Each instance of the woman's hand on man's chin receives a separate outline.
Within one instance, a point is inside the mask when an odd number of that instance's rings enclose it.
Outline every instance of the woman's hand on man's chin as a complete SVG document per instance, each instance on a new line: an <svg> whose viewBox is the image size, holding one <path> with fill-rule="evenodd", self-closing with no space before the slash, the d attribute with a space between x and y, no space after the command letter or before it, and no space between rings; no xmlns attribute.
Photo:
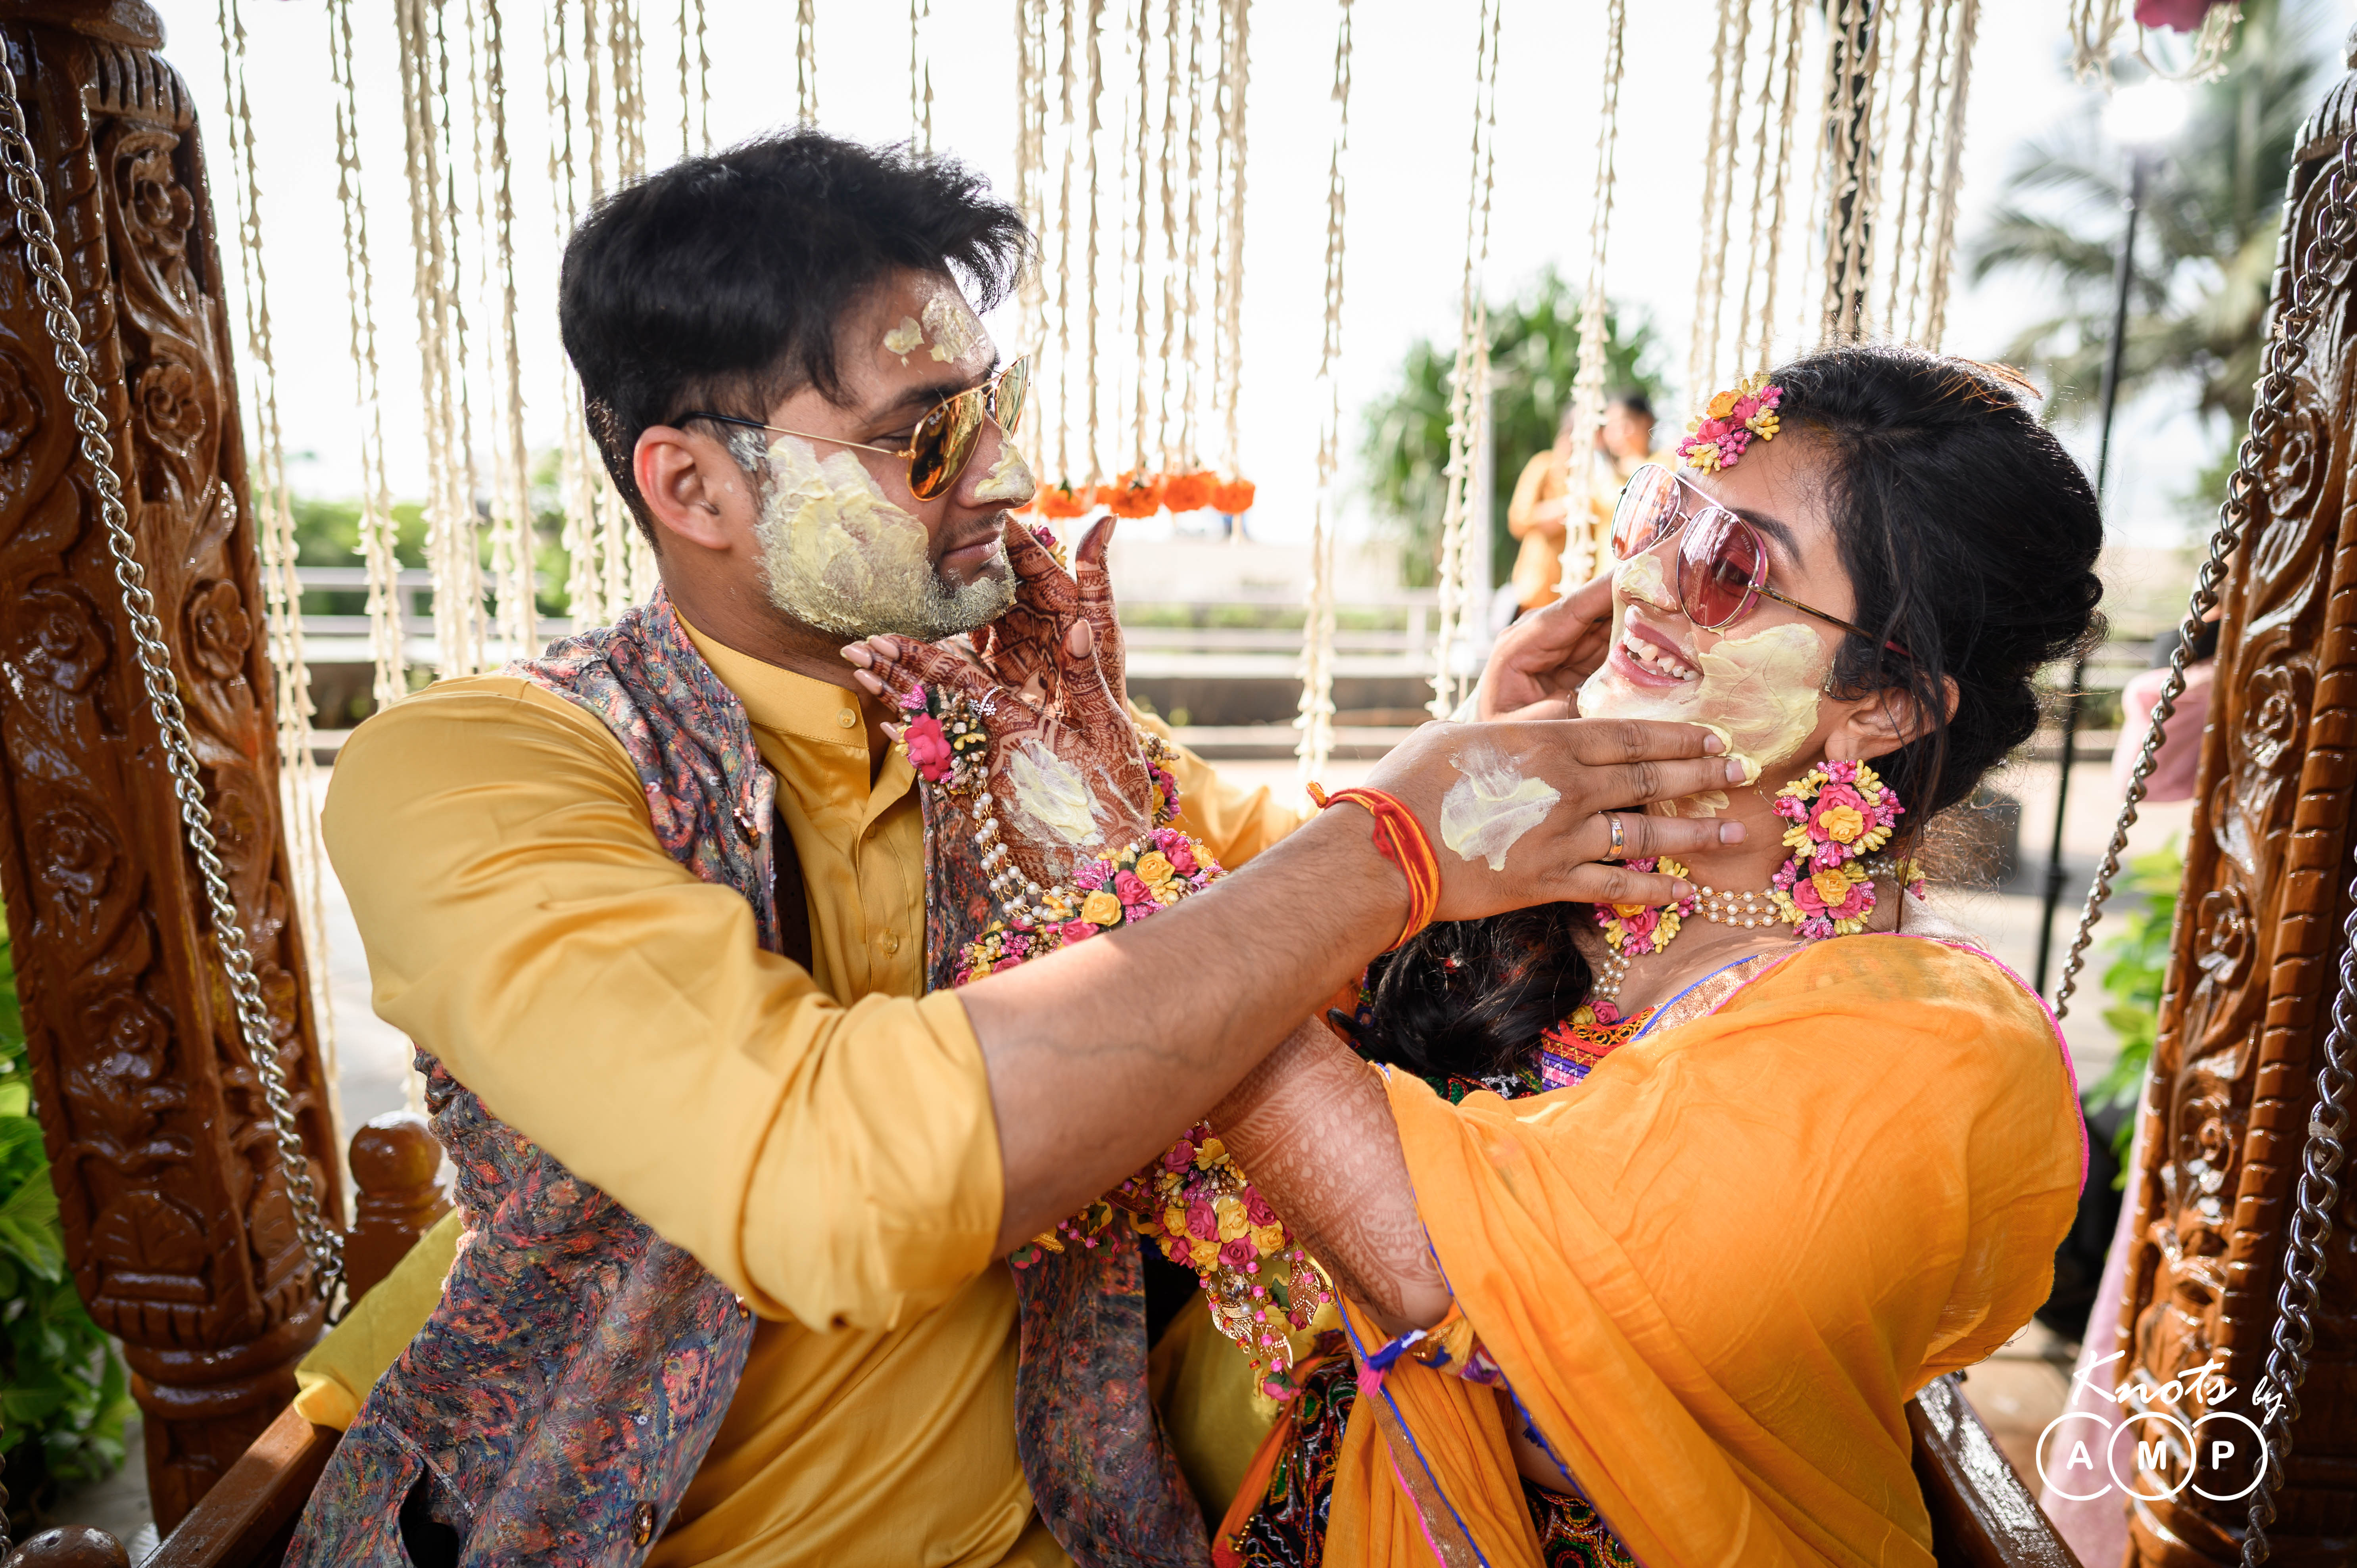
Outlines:
<svg viewBox="0 0 2357 1568"><path fill-rule="evenodd" d="M1508 718L1530 720L1576 718L1574 700L1580 685L1599 668L1609 652L1613 613L1611 574L1608 571L1555 603L1524 615L1499 635L1477 692L1476 717L1482 721Z"/></svg>

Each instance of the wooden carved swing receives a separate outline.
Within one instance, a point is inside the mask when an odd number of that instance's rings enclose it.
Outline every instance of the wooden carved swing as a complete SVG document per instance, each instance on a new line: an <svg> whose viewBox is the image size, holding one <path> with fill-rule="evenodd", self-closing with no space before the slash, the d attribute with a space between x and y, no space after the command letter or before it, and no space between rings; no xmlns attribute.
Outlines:
<svg viewBox="0 0 2357 1568"><path fill-rule="evenodd" d="M336 1437L290 1409L291 1369L322 1321L255 1067L243 1051L135 666L130 627L16 223L0 223L0 865L71 1264L83 1299L126 1347L147 1417L150 1485L169 1565L273 1563ZM2357 667L2357 521L2343 519L2357 356L2342 259L2229 585L2221 682L2136 1190L2138 1252L2122 1319L2129 1362L2161 1380L2222 1350L2246 1382L2264 1371L2293 1178L2346 940ZM314 1186L337 1215L340 1191L278 805L262 587L207 183L186 90L160 56L161 28L141 0L8 0L0 20L136 535L190 725ZM2354 1215L2338 1203L2309 1369L2273 1536L2279 1561L2345 1561L2357 1534ZM2072 1560L1950 1380L1908 1406L1942 1563L2067 1564ZM430 1219L432 1149L414 1125L364 1130L352 1146L361 1214L344 1241L357 1294ZM2134 1555L2142 1563L2227 1562L2237 1550L2233 1509L2186 1503L2137 1508ZM2357 75L2333 89L2300 156L2287 220L2295 254L2319 206L2318 173L2357 126ZM7 1564L123 1563L117 1543L81 1530L0 1550Z"/></svg>

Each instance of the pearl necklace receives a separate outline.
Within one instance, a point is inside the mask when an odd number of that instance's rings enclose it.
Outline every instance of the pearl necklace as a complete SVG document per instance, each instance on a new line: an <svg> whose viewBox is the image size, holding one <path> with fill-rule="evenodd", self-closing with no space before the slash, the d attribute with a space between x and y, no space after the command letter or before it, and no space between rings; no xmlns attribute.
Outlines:
<svg viewBox="0 0 2357 1568"><path fill-rule="evenodd" d="M1694 897L1672 908L1683 914L1696 914L1717 925L1747 930L1775 928L1792 921L1770 897L1751 890L1728 893L1704 884ZM1597 972L1592 993L1597 998L1616 1004L1633 959L1620 944L1613 944ZM1910 863L1878 854L1858 862L1859 866L1875 879L1898 881L1902 887L1910 886L1917 870ZM1655 929L1644 956L1663 950L1676 938L1678 928L1664 924Z"/></svg>
<svg viewBox="0 0 2357 1568"><path fill-rule="evenodd" d="M1705 885L1701 887L1697 912L1715 924L1749 929L1778 923L1779 916L1773 902L1757 892L1723 893Z"/></svg>

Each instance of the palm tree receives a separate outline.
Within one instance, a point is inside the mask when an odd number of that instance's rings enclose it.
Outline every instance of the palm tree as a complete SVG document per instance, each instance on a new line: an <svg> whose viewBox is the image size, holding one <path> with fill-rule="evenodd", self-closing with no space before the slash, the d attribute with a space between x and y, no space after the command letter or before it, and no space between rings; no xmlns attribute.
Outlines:
<svg viewBox="0 0 2357 1568"><path fill-rule="evenodd" d="M2309 0L2252 0L2222 78L2193 90L2187 125L2148 173L2141 212L2119 392L2124 401L2147 388L2182 379L2204 413L2221 413L2239 430L2250 413L2286 176L2326 57L2319 40L2332 7ZM2028 274L2053 290L2061 308L2020 333L2005 352L2016 362L2043 369L2053 389L2050 418L2081 411L2099 389L2109 334L2127 158L2101 132L2097 108L2093 104L2023 143L1998 209L1967 252L1975 281L2004 271Z"/></svg>
<svg viewBox="0 0 2357 1568"><path fill-rule="evenodd" d="M1526 296L1490 309L1493 487L1488 511L1493 580L1502 582L1511 570L1516 543L1505 530L1505 510L1525 459L1552 445L1577 370L1580 306L1576 293L1550 268ZM1429 586L1435 579L1448 446L1449 384L1455 349L1421 339L1409 349L1397 386L1366 409L1361 455L1379 527L1403 542L1403 575L1409 586ZM1607 386L1637 390L1660 403L1663 385L1651 367L1657 341L1649 323L1624 332L1619 312L1607 309Z"/></svg>

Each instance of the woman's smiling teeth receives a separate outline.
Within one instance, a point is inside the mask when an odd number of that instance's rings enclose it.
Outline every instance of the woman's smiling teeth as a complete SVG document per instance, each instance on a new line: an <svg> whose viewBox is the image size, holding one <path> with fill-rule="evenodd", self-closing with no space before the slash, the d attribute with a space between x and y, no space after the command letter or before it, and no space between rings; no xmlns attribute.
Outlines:
<svg viewBox="0 0 2357 1568"><path fill-rule="evenodd" d="M1701 671L1673 650L1640 637L1632 631L1623 630L1622 650L1639 666L1652 672L1680 681L1695 681L1700 678Z"/></svg>

